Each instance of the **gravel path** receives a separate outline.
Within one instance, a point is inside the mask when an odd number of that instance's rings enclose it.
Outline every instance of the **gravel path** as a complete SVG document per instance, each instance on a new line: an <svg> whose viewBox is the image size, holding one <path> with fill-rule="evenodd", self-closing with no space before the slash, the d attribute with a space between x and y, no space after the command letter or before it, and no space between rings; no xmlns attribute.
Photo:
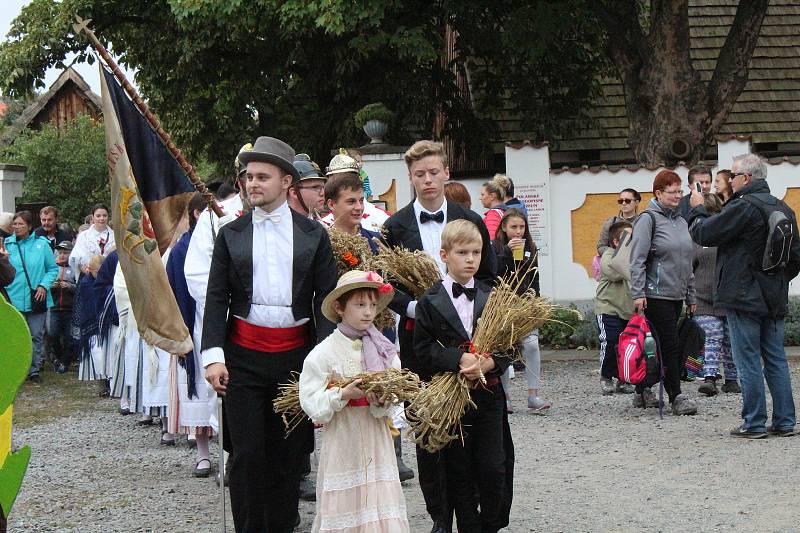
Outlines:
<svg viewBox="0 0 800 533"><path fill-rule="evenodd" d="M510 417L517 454L514 507L509 532L536 531L798 531L799 437L749 441L730 438L726 432L738 423L739 395L720 395L714 398L699 398L700 414L691 418L667 415L660 421L656 409L640 410L630 407L631 396L600 397L596 364L591 362L546 362L543 367L543 395L555 403L548 416L534 416L522 408L525 397L523 376L511 382L518 411ZM194 452L183 444L173 448L158 446L159 430L133 427L134 418L116 415L114 402L107 401L97 410L15 431L14 444L29 443L33 448L32 463L8 525L11 532L79 531L84 532L138 531L219 531L219 493L214 481L191 478ZM416 480L404 484L412 532L428 532L430 527ZM301 506L303 521L298 531L308 531L313 517L313 503ZM792 372L795 395L799 399L800 371L793 361ZM684 384L689 397L697 397L697 384ZM412 448L406 442L406 457Z"/></svg>

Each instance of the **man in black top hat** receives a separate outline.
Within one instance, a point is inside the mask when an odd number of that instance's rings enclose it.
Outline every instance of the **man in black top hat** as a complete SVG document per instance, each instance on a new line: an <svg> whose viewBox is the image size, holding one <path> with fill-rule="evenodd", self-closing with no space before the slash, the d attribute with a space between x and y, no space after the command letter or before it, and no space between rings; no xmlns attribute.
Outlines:
<svg viewBox="0 0 800 533"><path fill-rule="evenodd" d="M336 269L327 232L322 226L288 208L287 191L301 177L292 163L296 153L287 143L271 137L259 137L250 152L240 154L240 160L247 165L246 188L253 211L221 227L215 242L206 297L202 341L202 352L206 378L217 392L226 394L225 408L227 424L233 447L230 475L231 503L236 531L292 532L298 517L298 481L305 456L313 450L313 429L310 422L303 424L287 436L281 418L272 409L278 386L288 382L292 372L300 372L304 359L314 344L332 332L334 325L322 318L321 303L336 284Z"/></svg>

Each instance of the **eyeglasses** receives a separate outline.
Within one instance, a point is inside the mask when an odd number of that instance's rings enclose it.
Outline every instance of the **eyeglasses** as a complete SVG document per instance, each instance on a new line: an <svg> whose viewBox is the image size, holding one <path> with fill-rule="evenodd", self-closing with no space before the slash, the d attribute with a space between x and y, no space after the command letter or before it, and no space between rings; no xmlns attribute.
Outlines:
<svg viewBox="0 0 800 533"><path fill-rule="evenodd" d="M661 190L662 194L669 195L683 195L683 190L679 190L681 189L677 190L670 191L666 190L662 191Z"/></svg>
<svg viewBox="0 0 800 533"><path fill-rule="evenodd" d="M317 193L321 193L324 189L324 185L315 185L313 186L297 186L296 189L304 189L311 190Z"/></svg>
<svg viewBox="0 0 800 533"><path fill-rule="evenodd" d="M622 198L621 198L617 200L617 202L619 205L626 204L626 205L631 203L635 201L634 199Z"/></svg>
<svg viewBox="0 0 800 533"><path fill-rule="evenodd" d="M733 180L740 176L748 176L752 174L748 173L734 173L732 176L731 180Z"/></svg>

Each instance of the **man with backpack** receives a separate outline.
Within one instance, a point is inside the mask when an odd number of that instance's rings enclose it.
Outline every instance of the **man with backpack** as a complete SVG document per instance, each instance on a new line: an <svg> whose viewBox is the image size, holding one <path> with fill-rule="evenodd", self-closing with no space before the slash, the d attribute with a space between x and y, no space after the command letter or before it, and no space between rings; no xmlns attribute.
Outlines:
<svg viewBox="0 0 800 533"><path fill-rule="evenodd" d="M758 439L771 435L793 436L796 421L789 369L784 348L784 318L787 311L789 282L800 272L800 244L795 213L783 202L772 196L766 180L767 166L756 154L746 154L734 158L731 184L734 194L719 214L710 216L703 205L703 196L693 189L691 199L690 232L694 241L701 246L717 246L717 290L715 303L725 310L729 324L734 360L739 373L742 392L742 424L730 432L733 437ZM772 423L768 426L764 379L766 379L773 401Z"/></svg>

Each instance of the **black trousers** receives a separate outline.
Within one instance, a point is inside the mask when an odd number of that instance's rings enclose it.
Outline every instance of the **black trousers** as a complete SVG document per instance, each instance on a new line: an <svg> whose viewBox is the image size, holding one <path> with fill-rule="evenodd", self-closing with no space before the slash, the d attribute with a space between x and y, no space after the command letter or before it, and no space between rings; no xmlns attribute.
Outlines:
<svg viewBox="0 0 800 533"><path fill-rule="evenodd" d="M448 511L441 454L428 452L416 445L416 453L418 472L418 479L425 503L427 512L433 521L442 523L449 531L452 524L452 512ZM405 328L406 320L401 320L398 330L398 337L400 348L400 355L402 367L419 374L425 380L424 372L421 373L413 347L413 329Z"/></svg>
<svg viewBox="0 0 800 533"><path fill-rule="evenodd" d="M501 386L497 385L488 389L475 389L471 395L478 408L468 410L462 419L465 435L464 444L459 440L454 441L442 451L445 462L447 482L447 500L454 510L459 533L493 533L508 525L510 506L513 486L513 452L510 436L507 427L505 395Z"/></svg>
<svg viewBox="0 0 800 533"><path fill-rule="evenodd" d="M678 327L678 322L683 305L682 301L658 299L648 297L645 312L645 316L652 324L655 330L655 336L660 346L664 368L664 387L668 395L670 404L681 392L681 366L682 360L679 348Z"/></svg>
<svg viewBox="0 0 800 533"><path fill-rule="evenodd" d="M452 512L447 511L447 501L445 489L444 468L442 453L431 453L416 445L416 452L419 485L424 497L427 512L434 522L440 522L450 532L452 524Z"/></svg>
<svg viewBox="0 0 800 533"><path fill-rule="evenodd" d="M227 427L233 448L230 476L230 496L235 528L238 533L288 533L293 531L298 511L299 497L298 485L304 461L313 449L313 427L308 420L287 436L280 416L275 413L272 405L277 393L278 385L288 383L291 371L301 371L303 360L309 351L308 346L282 353L266 353L250 350L227 341L225 348L226 360L229 376L225 405Z"/></svg>
<svg viewBox="0 0 800 533"><path fill-rule="evenodd" d="M617 352L620 334L626 327L627 321L617 316L612 315L602 314L599 318L600 336L601 348L604 349L603 358L601 365L601 377L605 379L618 378Z"/></svg>

